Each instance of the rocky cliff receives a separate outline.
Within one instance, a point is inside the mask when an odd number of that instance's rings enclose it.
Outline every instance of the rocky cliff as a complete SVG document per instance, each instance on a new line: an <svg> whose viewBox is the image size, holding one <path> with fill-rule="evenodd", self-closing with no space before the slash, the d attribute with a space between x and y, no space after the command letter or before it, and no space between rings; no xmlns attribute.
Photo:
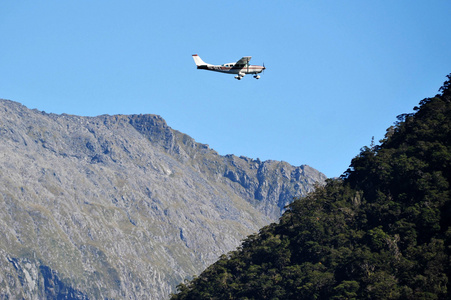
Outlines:
<svg viewBox="0 0 451 300"><path fill-rule="evenodd" d="M182 279L198 273L224 253L234 249L244 237L279 217L288 203L295 197L303 195L312 190L314 184L326 180L324 175L308 166L294 167L285 162L256 160L232 155L220 156L206 145L195 142L191 137L170 128L161 117L154 115L124 115L89 117L49 114L27 108L16 102L0 99L0 298L18 298L35 299L65 297L71 299L141 299L164 299Z"/></svg>

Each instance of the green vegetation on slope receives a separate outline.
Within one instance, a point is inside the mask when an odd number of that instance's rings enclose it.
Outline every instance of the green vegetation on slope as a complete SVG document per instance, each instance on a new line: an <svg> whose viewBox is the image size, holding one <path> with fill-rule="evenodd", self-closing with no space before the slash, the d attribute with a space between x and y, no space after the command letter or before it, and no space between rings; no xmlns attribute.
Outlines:
<svg viewBox="0 0 451 300"><path fill-rule="evenodd" d="M446 299L450 298L451 260L451 201L450 194L451 172L451 73L438 95L421 101L414 114L406 114L398 117L399 121L387 131L386 137L379 146L364 147L341 178L328 181L326 186L320 187L306 197L293 202L278 224L272 224L261 229L259 233L248 237L237 250L221 257L218 261L193 280L178 286L178 293L171 299L398 299Z"/></svg>

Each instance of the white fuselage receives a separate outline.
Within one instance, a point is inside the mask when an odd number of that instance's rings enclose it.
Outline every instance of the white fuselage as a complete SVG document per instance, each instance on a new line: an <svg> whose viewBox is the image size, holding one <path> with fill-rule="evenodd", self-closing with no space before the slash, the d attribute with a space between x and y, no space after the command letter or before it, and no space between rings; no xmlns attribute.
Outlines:
<svg viewBox="0 0 451 300"><path fill-rule="evenodd" d="M260 73L264 70L264 66L253 65L237 66L233 64L225 64L221 65L205 65L196 67L199 69L202 69L219 72L235 74L256 74Z"/></svg>

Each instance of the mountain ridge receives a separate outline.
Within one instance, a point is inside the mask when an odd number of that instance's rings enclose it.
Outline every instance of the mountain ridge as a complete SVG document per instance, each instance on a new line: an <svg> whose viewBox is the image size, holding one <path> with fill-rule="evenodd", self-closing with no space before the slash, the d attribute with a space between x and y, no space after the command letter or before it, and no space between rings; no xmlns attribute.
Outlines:
<svg viewBox="0 0 451 300"><path fill-rule="evenodd" d="M325 176L309 166L294 167L285 162L263 161L231 155L221 156L207 145L198 143L189 136L169 127L161 116L153 115L105 115L94 117L83 117L65 114L48 114L8 100L0 100L0 218L3 240L0 244L0 294L11 297L39 298L50 295L70 294L75 297L98 298L149 297L161 299L168 295L180 280L197 273L223 253L235 248L242 238L278 217L294 197L305 194L313 189L314 184L324 182Z"/></svg>

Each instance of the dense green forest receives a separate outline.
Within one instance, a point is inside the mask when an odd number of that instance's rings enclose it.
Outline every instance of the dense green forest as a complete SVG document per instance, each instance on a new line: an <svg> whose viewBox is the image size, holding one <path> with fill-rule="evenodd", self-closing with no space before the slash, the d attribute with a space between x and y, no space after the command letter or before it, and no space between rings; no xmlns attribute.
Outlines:
<svg viewBox="0 0 451 300"><path fill-rule="evenodd" d="M384 140L380 144L362 148L360 154L352 160L350 167L339 179L329 179L324 187L317 187L316 191L305 197L293 202L277 224L272 224L261 229L259 233L248 237L237 250L224 255L199 276L178 286L178 293L172 296L172 300L179 299L451 299L451 200L450 195L451 171L451 73L436 97L423 99L419 106L414 108L415 113L398 116L398 122L388 129Z"/></svg>

